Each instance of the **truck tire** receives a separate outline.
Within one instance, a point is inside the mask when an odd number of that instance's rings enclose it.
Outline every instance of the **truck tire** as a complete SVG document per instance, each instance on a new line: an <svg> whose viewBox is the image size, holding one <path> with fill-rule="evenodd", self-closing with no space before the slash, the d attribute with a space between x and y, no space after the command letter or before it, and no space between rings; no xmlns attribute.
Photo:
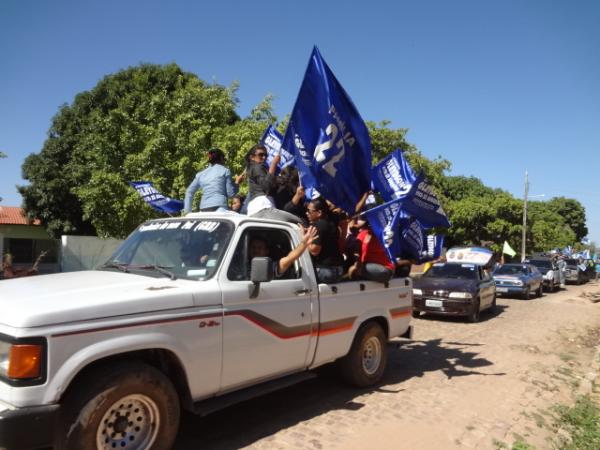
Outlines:
<svg viewBox="0 0 600 450"><path fill-rule="evenodd" d="M62 402L58 433L55 448L61 450L107 450L112 449L135 450L170 450L173 444L179 425L180 408L177 394L172 384L166 376L154 367L141 363L120 363L116 366L107 366L90 373L78 382L67 394Z"/></svg>
<svg viewBox="0 0 600 450"><path fill-rule="evenodd" d="M368 322L360 327L355 337L350 350L346 356L339 360L338 366L345 381L356 387L366 387L371 386L379 382L383 375L387 362L387 349L386 345L387 341L385 334L381 326L375 322Z"/></svg>
<svg viewBox="0 0 600 450"><path fill-rule="evenodd" d="M412 310L412 317L415 318L419 318L421 314L421 312L417 310Z"/></svg>
<svg viewBox="0 0 600 450"><path fill-rule="evenodd" d="M539 298L543 297L543 283L540 283L539 287L536 293L536 296Z"/></svg>

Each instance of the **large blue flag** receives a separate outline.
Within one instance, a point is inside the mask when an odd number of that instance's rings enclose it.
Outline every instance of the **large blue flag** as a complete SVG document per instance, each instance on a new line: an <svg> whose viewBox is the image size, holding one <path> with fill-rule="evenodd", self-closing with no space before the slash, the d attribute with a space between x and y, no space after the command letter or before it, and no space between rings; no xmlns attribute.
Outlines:
<svg viewBox="0 0 600 450"><path fill-rule="evenodd" d="M278 170L281 170L290 165L294 165L294 154L282 147L283 136L279 132L273 125L269 125L266 129L260 141L267 149L268 153L265 163L266 166L269 167L274 157L278 152L281 156L278 166Z"/></svg>
<svg viewBox="0 0 600 450"><path fill-rule="evenodd" d="M158 192L151 182L145 181L134 181L128 183L135 188L144 201L155 210L168 214L176 214L180 213L184 206L183 201L169 198Z"/></svg>
<svg viewBox="0 0 600 450"><path fill-rule="evenodd" d="M377 164L372 170L372 181L374 189L380 193L385 202L404 197L410 190L416 179L414 172L404 157L402 150L397 149Z"/></svg>
<svg viewBox="0 0 600 450"><path fill-rule="evenodd" d="M371 144L367 128L351 99L345 91L323 59L318 49L314 47L283 141L283 147L294 153L302 185L306 188L315 188L327 199L349 213L353 213L356 205L363 194L370 190Z"/></svg>

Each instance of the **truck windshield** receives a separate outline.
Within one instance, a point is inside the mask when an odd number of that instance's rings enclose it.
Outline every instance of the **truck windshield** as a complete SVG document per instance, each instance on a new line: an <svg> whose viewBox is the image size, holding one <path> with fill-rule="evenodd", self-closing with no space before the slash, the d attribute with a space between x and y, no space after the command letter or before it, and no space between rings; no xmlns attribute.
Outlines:
<svg viewBox="0 0 600 450"><path fill-rule="evenodd" d="M127 238L105 264L99 267L100 270L117 270L155 277L184 278L203 280L212 277L219 267L228 244L233 232L233 226L230 222L215 220L205 220L175 219L166 221L151 221L142 225Z"/></svg>
<svg viewBox="0 0 600 450"><path fill-rule="evenodd" d="M434 264L423 276L423 278L451 278L473 280L477 280L477 266L473 264Z"/></svg>

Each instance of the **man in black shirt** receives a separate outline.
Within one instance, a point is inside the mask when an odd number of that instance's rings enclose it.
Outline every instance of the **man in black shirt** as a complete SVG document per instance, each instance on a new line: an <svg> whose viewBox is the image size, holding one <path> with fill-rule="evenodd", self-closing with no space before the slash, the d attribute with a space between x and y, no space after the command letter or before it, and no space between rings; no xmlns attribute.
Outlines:
<svg viewBox="0 0 600 450"><path fill-rule="evenodd" d="M335 283L341 280L343 272L343 258L338 246L339 234L337 227L328 217L328 207L324 200L319 198L310 201L306 209L306 213L310 224L317 229L318 236L309 247L309 251L312 256L314 266L316 270L318 281L325 283Z"/></svg>

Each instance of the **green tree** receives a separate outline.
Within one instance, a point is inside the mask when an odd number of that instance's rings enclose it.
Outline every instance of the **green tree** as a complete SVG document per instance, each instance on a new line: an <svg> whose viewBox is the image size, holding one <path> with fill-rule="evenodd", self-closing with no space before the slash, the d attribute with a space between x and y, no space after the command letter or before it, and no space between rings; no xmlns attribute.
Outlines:
<svg viewBox="0 0 600 450"><path fill-rule="evenodd" d="M207 149L217 144L217 136L243 134L247 128L239 125L240 119L235 111L237 83L228 88L203 82L195 74L183 72L175 63L163 66L144 64L105 77L91 90L78 94L71 105L64 105L53 119L48 138L39 154L29 155L23 166L23 177L31 184L19 187L27 214L31 217L38 217L53 236L78 233L123 237L142 221L155 215L125 183L132 180L151 180L159 191L174 198L182 198L188 183L205 163ZM227 149L229 153L238 152L231 138L232 148Z"/></svg>
<svg viewBox="0 0 600 450"><path fill-rule="evenodd" d="M556 197L548 201L547 204L549 209L555 212L564 219L564 223L571 229L575 236L575 241L578 242L588 234L588 230L586 224L586 218L585 209L581 203L577 200L563 197Z"/></svg>

